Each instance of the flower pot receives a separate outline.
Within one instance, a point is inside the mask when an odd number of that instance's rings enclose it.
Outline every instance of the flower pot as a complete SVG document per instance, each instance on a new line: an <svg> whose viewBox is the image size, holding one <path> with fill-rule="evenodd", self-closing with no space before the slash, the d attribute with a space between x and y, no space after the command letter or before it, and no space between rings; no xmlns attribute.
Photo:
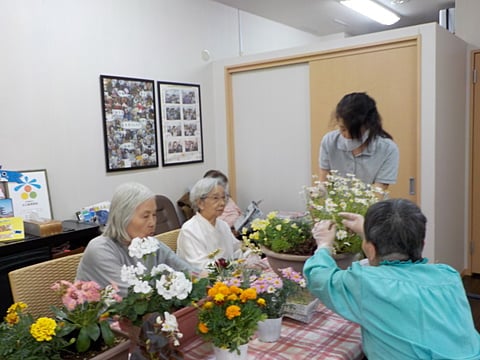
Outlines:
<svg viewBox="0 0 480 360"><path fill-rule="evenodd" d="M358 261L361 257L361 253L338 253L340 254L336 254L332 255L336 262L338 267L344 270L348 268L354 261Z"/></svg>
<svg viewBox="0 0 480 360"><path fill-rule="evenodd" d="M214 346L213 345L215 357L216 360L245 360L247 359L248 349L248 343L239 346L240 354L239 354L235 351L231 351L228 349L221 348Z"/></svg>
<svg viewBox="0 0 480 360"><path fill-rule="evenodd" d="M263 342L276 342L280 337L281 333L282 317L278 318L267 319L260 322L258 324L257 338Z"/></svg>
<svg viewBox="0 0 480 360"><path fill-rule="evenodd" d="M312 256L308 255L295 255L289 254L277 253L263 246L260 246L262 251L266 256L270 266L278 275L282 275L281 274L278 269L290 267L301 274L303 273L303 267L306 260Z"/></svg>
<svg viewBox="0 0 480 360"><path fill-rule="evenodd" d="M178 326L180 331L183 335L180 348L184 347L186 345L197 338L196 330L198 322L198 309L193 306L189 306L178 310L173 313L177 319Z"/></svg>
<svg viewBox="0 0 480 360"><path fill-rule="evenodd" d="M93 350L81 353L65 352L61 352L62 359L75 360L83 360L87 359L92 360L125 360L129 359L130 348L131 344L127 334L117 331L113 331L119 341L117 345L113 346L102 352L97 351L93 351Z"/></svg>
<svg viewBox="0 0 480 360"><path fill-rule="evenodd" d="M125 360L129 359L130 345L130 341L126 340L102 353L99 354L92 358L90 359L93 360Z"/></svg>

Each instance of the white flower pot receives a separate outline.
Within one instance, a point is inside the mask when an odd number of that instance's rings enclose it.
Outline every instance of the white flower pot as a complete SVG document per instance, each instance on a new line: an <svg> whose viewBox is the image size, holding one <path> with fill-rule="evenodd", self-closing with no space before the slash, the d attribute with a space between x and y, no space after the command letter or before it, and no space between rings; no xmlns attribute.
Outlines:
<svg viewBox="0 0 480 360"><path fill-rule="evenodd" d="M282 317L279 318L267 319L258 323L258 327L257 336L260 341L265 342L276 342L280 337L281 333Z"/></svg>
<svg viewBox="0 0 480 360"><path fill-rule="evenodd" d="M241 345L239 346L240 354L239 354L235 351L230 352L229 349L217 348L219 347L214 346L213 345L215 357L216 360L245 360L247 359L248 349L248 342L247 344Z"/></svg>

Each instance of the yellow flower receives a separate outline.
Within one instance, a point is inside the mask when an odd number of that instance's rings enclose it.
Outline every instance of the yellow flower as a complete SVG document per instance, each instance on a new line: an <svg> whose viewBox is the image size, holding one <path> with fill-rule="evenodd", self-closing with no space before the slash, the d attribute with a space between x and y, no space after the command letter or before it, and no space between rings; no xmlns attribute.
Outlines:
<svg viewBox="0 0 480 360"><path fill-rule="evenodd" d="M57 325L54 319L44 317L40 317L36 322L31 325L30 330L31 335L35 338L35 340L40 342L43 341L51 341L55 334L55 330Z"/></svg>
<svg viewBox="0 0 480 360"><path fill-rule="evenodd" d="M201 321L198 325L198 329L201 333L205 334L208 333L209 330L206 324L202 322Z"/></svg>
<svg viewBox="0 0 480 360"><path fill-rule="evenodd" d="M27 308L27 304L26 304L22 302L17 302L13 304L12 304L7 311L7 313L16 312L21 311Z"/></svg>
<svg viewBox="0 0 480 360"><path fill-rule="evenodd" d="M264 298L258 298L257 303L259 305L263 307L266 305L266 302Z"/></svg>
<svg viewBox="0 0 480 360"><path fill-rule="evenodd" d="M214 296L214 300L216 303L220 303L224 301L225 299L225 295L220 293L218 293Z"/></svg>
<svg viewBox="0 0 480 360"><path fill-rule="evenodd" d="M228 319L231 320L236 317L241 315L241 310L239 306L235 305L232 305L226 308L225 314Z"/></svg>
<svg viewBox="0 0 480 360"><path fill-rule="evenodd" d="M206 310L213 308L214 304L210 301L208 301L203 305L203 309L208 309Z"/></svg>
<svg viewBox="0 0 480 360"><path fill-rule="evenodd" d="M5 315L5 320L8 324L13 325L17 324L19 321L19 317L17 313L15 312L8 312L6 316Z"/></svg>

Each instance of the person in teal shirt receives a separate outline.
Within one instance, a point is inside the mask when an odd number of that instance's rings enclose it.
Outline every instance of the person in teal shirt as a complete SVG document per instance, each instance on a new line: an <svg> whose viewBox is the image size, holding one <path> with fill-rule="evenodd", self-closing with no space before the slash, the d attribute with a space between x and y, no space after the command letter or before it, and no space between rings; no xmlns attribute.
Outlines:
<svg viewBox="0 0 480 360"><path fill-rule="evenodd" d="M343 317L361 325L363 351L369 360L437 359L450 360L480 359L480 335L475 328L470 307L460 275L456 270L446 264L428 264L427 259L422 257L426 228L426 218L416 204L406 199L390 199L376 203L370 207L365 216L343 212L343 224L364 237L362 248L367 259L354 263L346 270L339 269L331 255L336 228L333 222L324 220L316 224L312 231L317 243L317 249L314 255L305 262L304 271L309 290L329 308Z"/></svg>

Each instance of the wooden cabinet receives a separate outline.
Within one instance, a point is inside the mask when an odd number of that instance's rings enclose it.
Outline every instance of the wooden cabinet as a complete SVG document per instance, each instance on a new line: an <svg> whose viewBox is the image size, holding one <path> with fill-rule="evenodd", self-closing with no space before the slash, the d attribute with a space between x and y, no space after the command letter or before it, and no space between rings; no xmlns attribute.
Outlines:
<svg viewBox="0 0 480 360"><path fill-rule="evenodd" d="M2 295L0 298L0 313L3 318L8 308L13 303L8 277L8 273L13 270L26 266L38 263L53 258L55 252L59 249L67 249L73 251L86 246L90 240L99 235L99 227L93 224L81 223L74 220L67 220L62 222L63 232L55 235L44 237L40 237L29 235L24 240L0 244L0 292ZM50 291L48 288L44 291Z"/></svg>

